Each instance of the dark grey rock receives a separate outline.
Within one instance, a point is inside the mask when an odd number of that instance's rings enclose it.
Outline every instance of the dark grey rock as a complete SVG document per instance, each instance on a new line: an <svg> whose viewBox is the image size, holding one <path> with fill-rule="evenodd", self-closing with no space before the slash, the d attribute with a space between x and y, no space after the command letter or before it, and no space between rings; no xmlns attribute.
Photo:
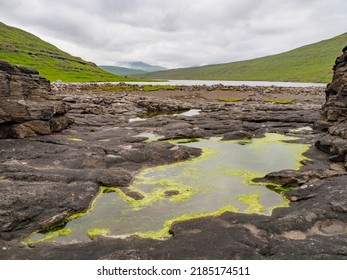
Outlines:
<svg viewBox="0 0 347 280"><path fill-rule="evenodd" d="M65 105L61 102L52 100L51 95L50 82L44 78L38 75L37 70L29 69L24 67L12 65L6 62L0 61L0 138L24 138L30 136L51 134L53 132L58 132L67 128L72 121L63 116L66 112Z"/></svg>

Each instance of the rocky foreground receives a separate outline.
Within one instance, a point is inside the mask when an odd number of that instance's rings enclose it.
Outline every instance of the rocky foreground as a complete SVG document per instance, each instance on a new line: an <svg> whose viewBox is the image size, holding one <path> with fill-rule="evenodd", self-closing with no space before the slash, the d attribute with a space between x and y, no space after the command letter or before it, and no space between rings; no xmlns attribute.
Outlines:
<svg viewBox="0 0 347 280"><path fill-rule="evenodd" d="M64 107L61 111L52 110L50 117L42 120L42 115L32 115L31 119L13 119L7 105L0 107L0 132L3 131L0 142L0 259L347 259L347 175L345 167L346 137L341 131L345 130L346 113L340 113L333 119L331 112L346 112L345 83L333 83L336 102L332 100L331 85L328 89L328 101L322 117L321 108L325 101L324 88L229 87L220 86L184 87L147 91L141 87L124 85L68 84L53 84L51 89L39 89L44 81L38 80L36 73L22 73L23 78L37 77L25 95L22 84L12 82L10 93L24 98L22 104L29 112L33 101L29 93L34 90L48 94L51 101ZM299 141L313 145L306 155L309 159L299 171L286 170L269 174L261 180L275 182L292 188L284 194L291 200L290 207L275 209L271 216L255 215L226 212L218 217L209 217L176 223L171 227L172 238L163 241L137 238L116 239L100 237L88 243L72 244L67 246L44 243L35 244L30 247L21 246L20 242L35 230L48 228L60 222L73 213L86 210L97 193L100 185L120 187L127 194L127 187L139 170L145 167L166 164L184 160L201 155L199 149L173 145L162 141L146 142L145 133L160 135L163 139L200 138L219 136L229 139L248 137L261 137L267 131L301 136ZM40 130L24 123L37 121L48 122L50 130ZM171 115L167 114L190 109L202 110L195 116ZM336 67L335 81L347 76L341 61ZM22 126L31 128L29 135L24 135L11 128ZM53 128L57 117L64 120L58 134ZM297 129L310 126L312 130ZM10 77L10 72L0 77Z"/></svg>

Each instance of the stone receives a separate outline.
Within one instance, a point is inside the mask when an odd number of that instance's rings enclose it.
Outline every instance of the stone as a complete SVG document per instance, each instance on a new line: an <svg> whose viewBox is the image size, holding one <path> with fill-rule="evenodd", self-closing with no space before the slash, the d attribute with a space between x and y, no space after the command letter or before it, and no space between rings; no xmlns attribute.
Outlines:
<svg viewBox="0 0 347 280"><path fill-rule="evenodd" d="M322 121L328 123L328 131L324 137L316 142L316 147L323 151L332 154L331 160L335 162L345 162L346 166L347 144L347 47L343 48L343 54L336 59L334 67L333 66L334 73L332 82L327 86L326 93L326 102L323 107Z"/></svg>
<svg viewBox="0 0 347 280"><path fill-rule="evenodd" d="M340 234L343 223L347 223L346 173L341 167L345 164L328 162L328 157L338 155L343 141L343 125L331 130L331 122L326 121L326 132L319 131L315 128L312 132L299 134L298 142L312 144L318 139L325 145L329 155L312 148L306 156L311 160L298 171L285 171L270 174L263 180L276 181L292 188L283 194L290 200L290 207L274 209L271 215L261 215L226 212L219 216L200 218L174 223L169 231L173 236L165 240L156 240L130 236L124 239L101 237L90 242L61 245L50 242L35 244L29 249L19 244L33 232L61 224L68 215L88 210L102 185L117 188L130 198L141 200L143 195L128 187L143 168L174 163L201 155L200 149L149 139L142 133L152 134L155 139L194 137L194 133L209 137L220 137L232 132L246 131L259 138L266 133L289 133L291 129L314 125L319 117L324 98L322 89L311 89L244 87L236 87L243 93L256 93L253 101L242 101L237 104L226 104L217 100L214 94L226 94L220 87L188 87L176 92L170 91L165 94L176 94L190 102L189 95L206 96L204 100L188 104L187 109L201 109L201 114L191 117L161 115L148 118L142 121L130 123L129 120L150 110L175 110L185 107L181 101L162 97L155 93L131 92L115 94L104 90L101 95L94 91L96 84L68 84L60 83L53 85L54 90L48 94L49 99L60 104L69 103L65 108L59 106L49 107L42 111L33 108L29 111L36 119L24 120L20 125L28 121L49 121L52 130L59 130L68 123L59 117L73 118L76 122L63 132L23 139L0 139L0 247L9 248L0 252L0 259L227 259L346 259L346 234ZM264 104L256 100L268 91L272 94L288 94L300 98L303 93L307 96L294 105ZM0 125L10 125L10 115L1 107ZM174 198L178 191L172 186L165 194L167 199ZM316 231L317 225L322 225L326 234ZM31 101L24 100L20 105L27 106ZM28 134L36 132L27 125ZM21 113L23 119L26 115L24 109ZM94 109L102 107L102 112ZM331 135L328 130L338 135Z"/></svg>
<svg viewBox="0 0 347 280"><path fill-rule="evenodd" d="M236 131L230 132L225 134L222 139L223 141L230 140L248 140L252 139L253 136L252 133L250 133L246 131L240 130L241 131Z"/></svg>
<svg viewBox="0 0 347 280"><path fill-rule="evenodd" d="M72 122L63 115L67 112L65 104L59 101L53 100L49 81L39 75L37 71L29 68L13 65L0 60L0 138L23 138L38 135L45 135L60 131L68 127Z"/></svg>

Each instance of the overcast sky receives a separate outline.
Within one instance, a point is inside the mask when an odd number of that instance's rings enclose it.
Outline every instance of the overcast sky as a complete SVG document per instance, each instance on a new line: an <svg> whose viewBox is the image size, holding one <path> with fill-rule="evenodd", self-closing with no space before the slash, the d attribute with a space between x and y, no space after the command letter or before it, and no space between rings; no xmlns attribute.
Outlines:
<svg viewBox="0 0 347 280"><path fill-rule="evenodd" d="M312 43L347 32L347 0L140 0L7 0L0 0L0 21L26 30L72 54L94 62L98 64L113 65L117 62L130 61L142 61L171 68L192 66L228 62L253 58L285 51L307 44Z"/></svg>

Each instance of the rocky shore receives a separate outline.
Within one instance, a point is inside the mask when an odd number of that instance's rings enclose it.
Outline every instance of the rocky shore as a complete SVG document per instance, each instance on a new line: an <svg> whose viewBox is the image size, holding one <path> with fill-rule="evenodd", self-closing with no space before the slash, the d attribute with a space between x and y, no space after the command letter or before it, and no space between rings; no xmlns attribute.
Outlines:
<svg viewBox="0 0 347 280"><path fill-rule="evenodd" d="M1 97L10 80L12 84L11 89L22 88L23 96L31 96L25 92L35 92L57 104L49 117L16 118L6 111L9 103L0 103L0 118L3 138L0 143L0 259L347 259L347 175L345 167L346 127L346 54L336 61L334 81L327 89L327 102L321 110L325 100L324 88L231 87L212 86L164 88L153 90L139 86L94 84L46 84L43 89L36 73L29 73L22 69L21 74L9 72L0 75ZM291 201L290 207L275 209L271 216L225 212L221 216L196 219L174 223L171 229L172 237L166 240L155 240L130 237L123 239L100 237L90 242L71 244L67 246L50 243L39 243L23 247L20 242L34 231L47 229L63 220L70 215L87 209L101 186L115 186L127 193L127 187L142 168L177 162L199 156L201 151L195 148L174 145L163 141L146 142L148 134L159 135L161 139L206 138L216 136L232 139L247 137L260 137L268 132L300 136L300 142L313 145L305 155L311 160L306 160L299 171L286 170L269 174L261 180L274 182L291 187L284 195ZM25 122L48 122L50 130L30 129L36 133L13 133L13 126L32 127ZM185 110L193 110L200 112L193 116L179 114ZM58 129L54 129L55 118L65 118ZM25 99L36 108L37 104Z"/></svg>

